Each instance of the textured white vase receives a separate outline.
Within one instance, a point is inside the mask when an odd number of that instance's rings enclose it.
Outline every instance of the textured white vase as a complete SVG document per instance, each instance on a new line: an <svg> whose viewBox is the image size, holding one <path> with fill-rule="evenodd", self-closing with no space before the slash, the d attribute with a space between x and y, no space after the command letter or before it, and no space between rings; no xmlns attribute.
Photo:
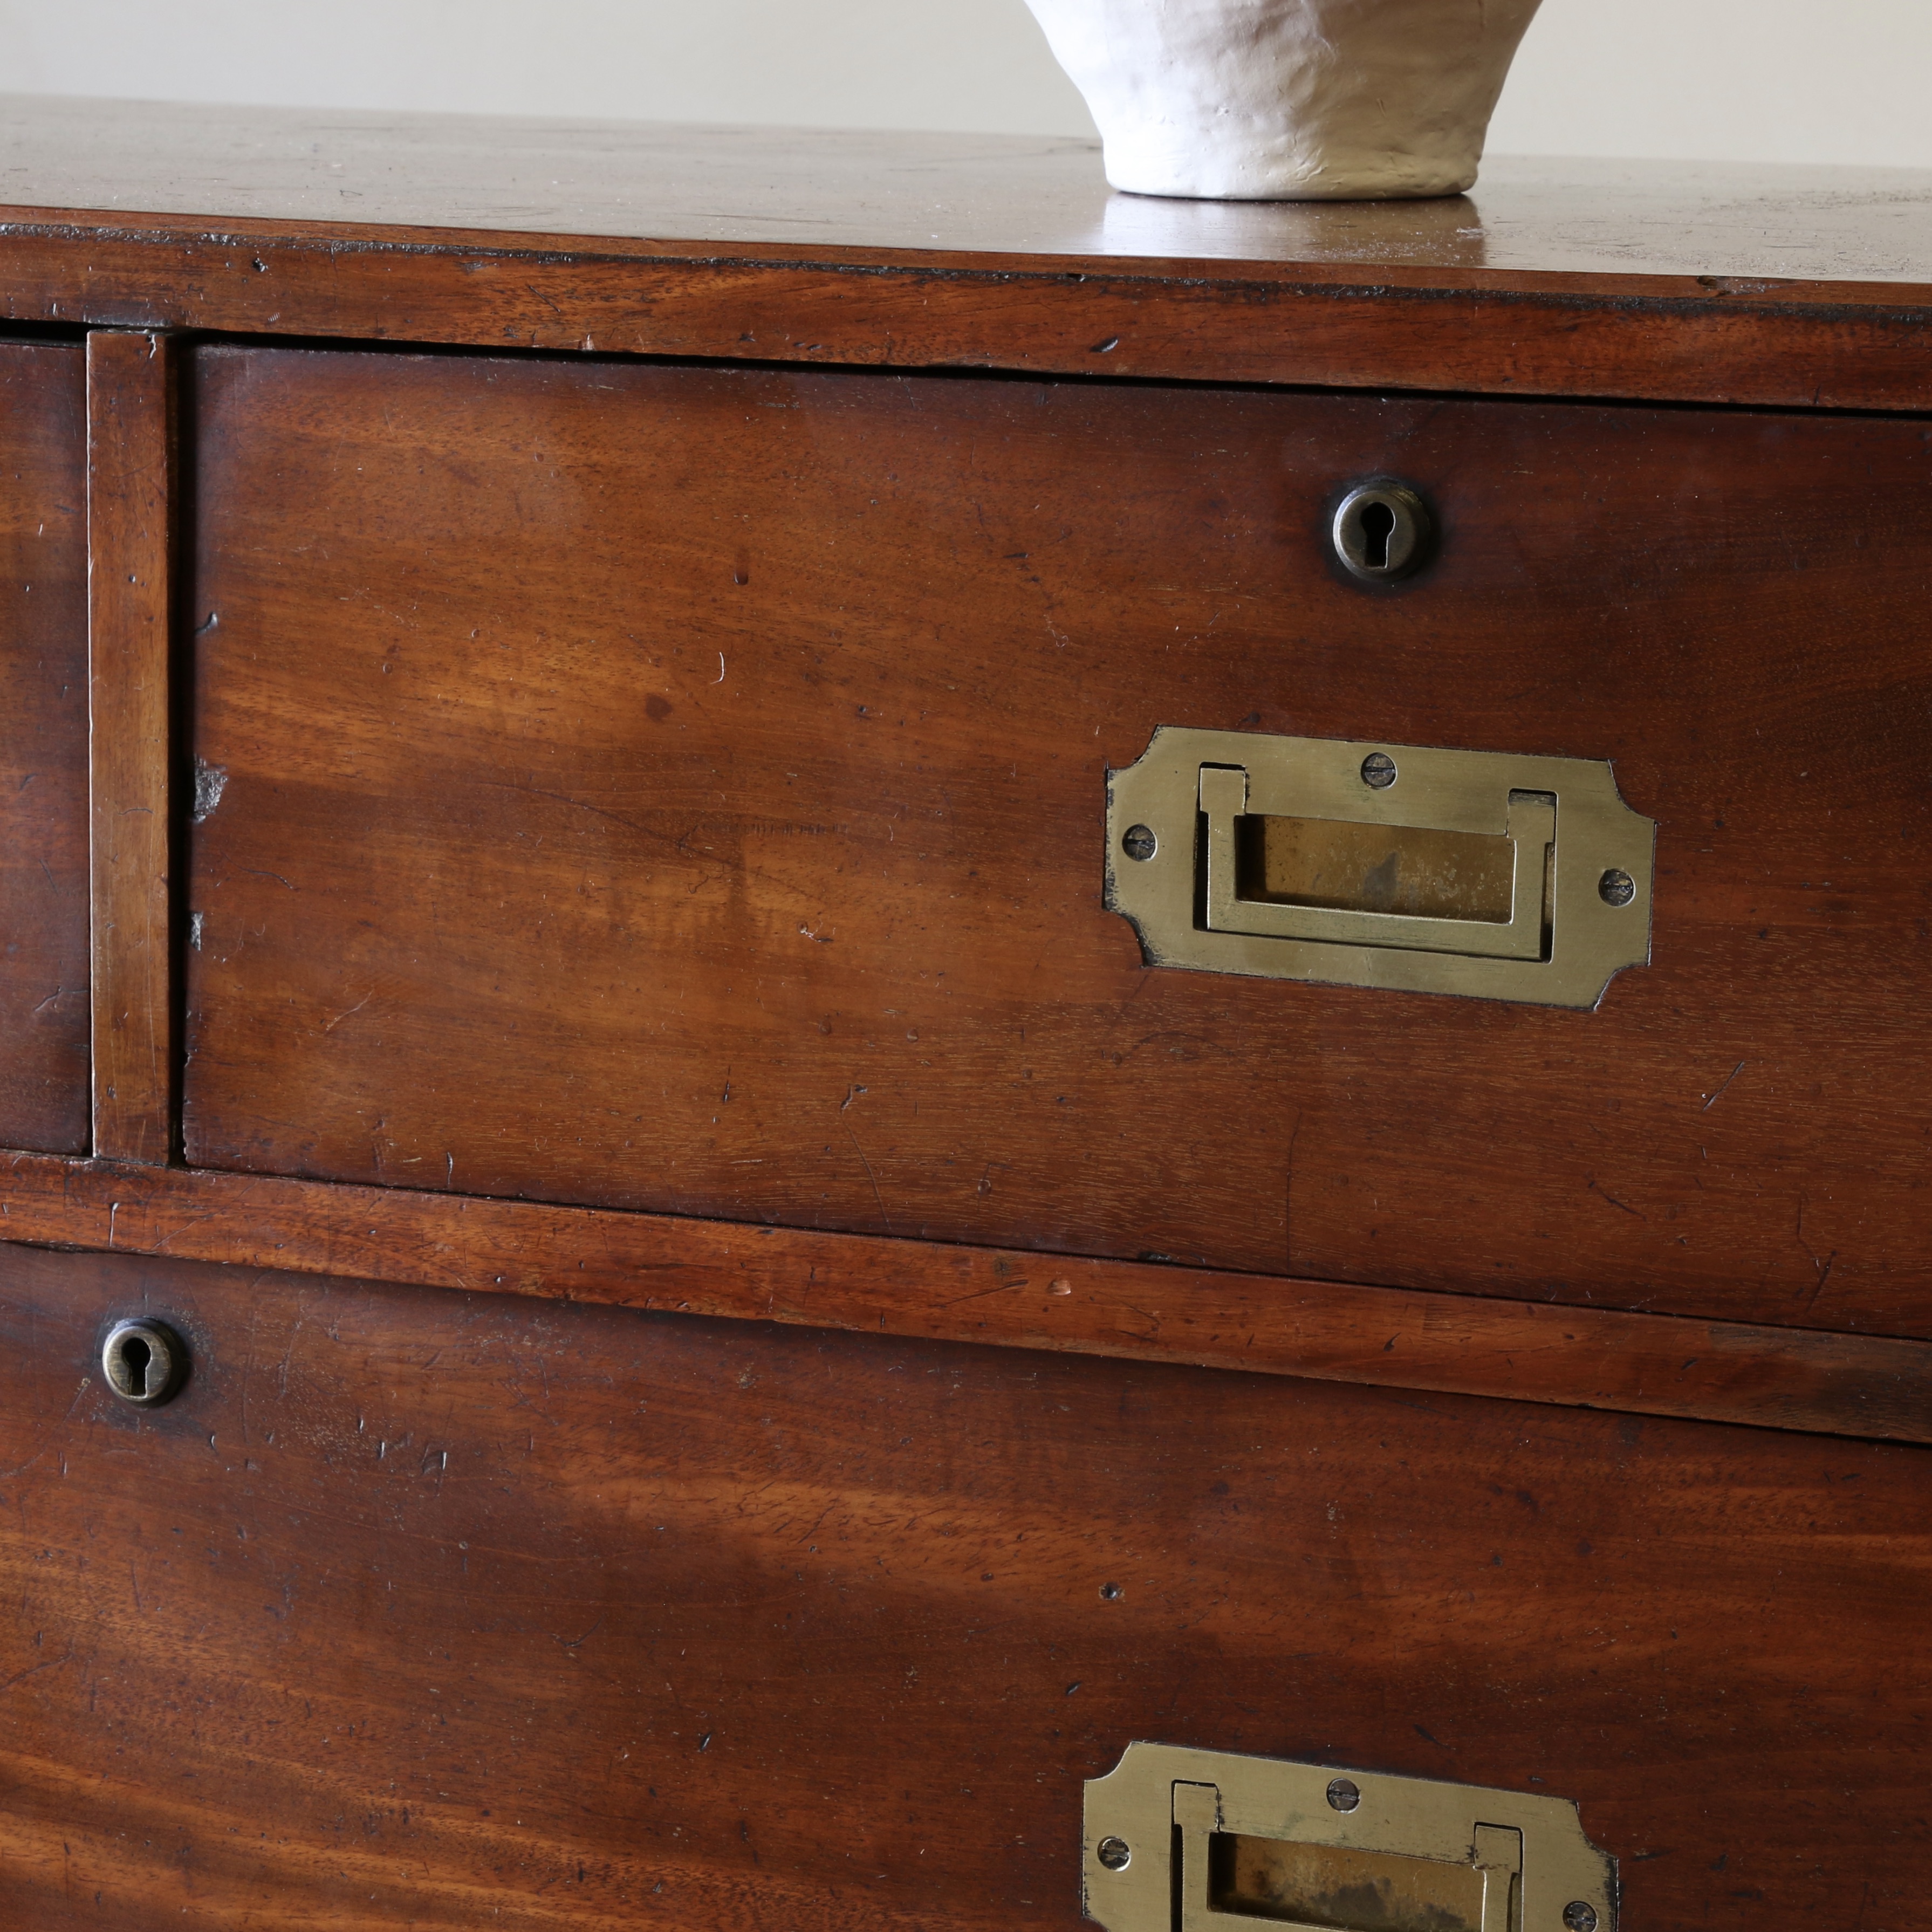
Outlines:
<svg viewBox="0 0 1932 1932"><path fill-rule="evenodd" d="M1103 138L1107 178L1114 188L1139 194L1231 200L1373 199L1455 194L1474 182L1489 122L1516 50L1540 0L1028 0L1058 58L1082 92Z"/></svg>

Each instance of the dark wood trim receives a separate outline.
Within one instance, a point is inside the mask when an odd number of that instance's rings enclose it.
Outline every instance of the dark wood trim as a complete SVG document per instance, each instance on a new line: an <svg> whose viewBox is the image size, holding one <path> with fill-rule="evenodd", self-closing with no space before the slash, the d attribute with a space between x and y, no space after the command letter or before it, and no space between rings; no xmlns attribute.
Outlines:
<svg viewBox="0 0 1932 1932"><path fill-rule="evenodd" d="M1542 275L1088 259L743 248L520 237L234 220L216 232L171 218L0 209L0 316L6 320L451 346L1157 379L1360 388L1870 410L1922 410L1932 399L1932 314L1919 290L1847 284L1742 294L1684 277Z"/></svg>
<svg viewBox="0 0 1932 1932"><path fill-rule="evenodd" d="M92 1046L93 1148L100 1156L142 1163L166 1160L172 1138L174 1059L169 894L170 649L173 455L170 360L165 338L152 334L100 332L89 337L87 351L89 584L89 704Z"/></svg>
<svg viewBox="0 0 1932 1932"><path fill-rule="evenodd" d="M911 1241L18 1154L0 1160L0 1237L6 1240L895 1335L1058 1351L1870 1438L1932 1442L1932 1343Z"/></svg>

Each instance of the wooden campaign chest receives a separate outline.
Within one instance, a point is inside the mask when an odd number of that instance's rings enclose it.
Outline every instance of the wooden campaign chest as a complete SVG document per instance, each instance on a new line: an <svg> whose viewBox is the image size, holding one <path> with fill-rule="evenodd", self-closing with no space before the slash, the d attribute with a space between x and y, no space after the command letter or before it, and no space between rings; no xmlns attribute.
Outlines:
<svg viewBox="0 0 1932 1932"><path fill-rule="evenodd" d="M10 110L1 284L0 1138L0 1925L920 1928L1306 1925L1335 1932L1650 1932L1802 1922L1831 1932L1922 1927L1932 1887L1924 1606L1932 1570L1932 181L1900 175L1495 164L1473 196L1412 206L1222 206L1108 197L1084 144L397 119L32 101Z"/></svg>

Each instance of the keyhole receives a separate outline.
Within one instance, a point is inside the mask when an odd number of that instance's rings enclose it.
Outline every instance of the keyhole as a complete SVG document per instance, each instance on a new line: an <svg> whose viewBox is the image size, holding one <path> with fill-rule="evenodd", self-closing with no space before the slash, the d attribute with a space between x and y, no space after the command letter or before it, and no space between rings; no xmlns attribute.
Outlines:
<svg viewBox="0 0 1932 1932"><path fill-rule="evenodd" d="M1394 511L1385 503L1376 502L1366 506L1362 514L1364 562L1368 569L1379 572L1388 568L1389 543L1397 523Z"/></svg>
<svg viewBox="0 0 1932 1932"><path fill-rule="evenodd" d="M147 1392L147 1373L152 1352L147 1342L138 1336L129 1336L123 1342L122 1352L128 1387L134 1392L145 1396Z"/></svg>
<svg viewBox="0 0 1932 1932"><path fill-rule="evenodd" d="M166 1402L178 1389L187 1364L186 1349L178 1337L162 1324L146 1319L118 1323L104 1341L100 1360L110 1388L122 1400L139 1406L152 1406Z"/></svg>
<svg viewBox="0 0 1932 1932"><path fill-rule="evenodd" d="M1434 523L1426 503L1414 488L1394 478L1368 478L1348 488L1334 508L1328 534L1336 559L1358 582L1384 590L1420 570L1432 556Z"/></svg>

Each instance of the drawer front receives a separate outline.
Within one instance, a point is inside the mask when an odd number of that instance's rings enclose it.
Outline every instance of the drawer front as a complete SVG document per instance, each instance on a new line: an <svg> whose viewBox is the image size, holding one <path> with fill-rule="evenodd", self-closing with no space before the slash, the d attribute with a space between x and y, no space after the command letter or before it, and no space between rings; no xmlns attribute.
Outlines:
<svg viewBox="0 0 1932 1932"><path fill-rule="evenodd" d="M194 845L186 1146L204 1165L1897 1333L1932 1334L1932 1040L1922 1022L1928 974L1932 446L1920 422L578 362L214 347L196 362L195 748L207 772ZM1106 773L1138 758L1159 724L1611 760L1624 800L1658 824L1652 963L1622 973L1594 1012L1154 968L1102 899ZM1394 472L1419 487L1440 518L1439 558L1393 594L1364 591L1327 560L1324 519L1340 484Z"/></svg>
<svg viewBox="0 0 1932 1932"><path fill-rule="evenodd" d="M1932 1708L1922 1619L1932 1570L1932 1490L1925 1450L1078 1358L1052 1358L154 1262L0 1249L0 1884L22 1925L673 1925L682 1928L1075 1928L1079 1922L1082 1790L1136 1738L1408 1773L1576 1799L1588 1835L1620 1861L1628 1932L1802 1924L1818 1932L1907 1932L1932 1882L1922 1753ZM192 1351L186 1390L160 1410L131 1410L102 1388L94 1352L113 1319L165 1317Z"/></svg>
<svg viewBox="0 0 1932 1932"><path fill-rule="evenodd" d="M85 1152L89 1141L86 562L84 364L78 345L0 342L0 1145L58 1153Z"/></svg>

